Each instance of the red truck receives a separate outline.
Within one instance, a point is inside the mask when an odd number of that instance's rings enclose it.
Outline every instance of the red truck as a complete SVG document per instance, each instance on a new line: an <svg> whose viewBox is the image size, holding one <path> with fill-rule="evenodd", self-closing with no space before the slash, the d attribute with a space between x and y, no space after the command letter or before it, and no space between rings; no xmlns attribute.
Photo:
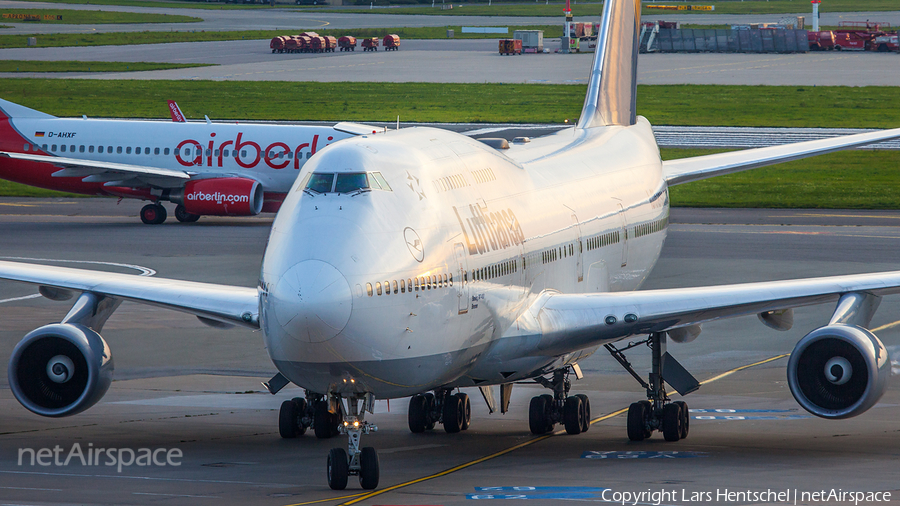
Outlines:
<svg viewBox="0 0 900 506"><path fill-rule="evenodd" d="M499 53L502 55L521 55L523 47L521 39L499 39Z"/></svg>
<svg viewBox="0 0 900 506"><path fill-rule="evenodd" d="M272 51L272 53L280 52L284 52L285 40L287 37L282 36L278 36L273 38L270 42L270 48Z"/></svg>
<svg viewBox="0 0 900 506"><path fill-rule="evenodd" d="M341 51L354 51L357 44L356 38L352 36L343 36L338 39L338 45Z"/></svg>
<svg viewBox="0 0 900 506"><path fill-rule="evenodd" d="M386 51L394 51L399 50L400 44L400 37L395 34L389 34L384 37L383 41L383 45Z"/></svg>

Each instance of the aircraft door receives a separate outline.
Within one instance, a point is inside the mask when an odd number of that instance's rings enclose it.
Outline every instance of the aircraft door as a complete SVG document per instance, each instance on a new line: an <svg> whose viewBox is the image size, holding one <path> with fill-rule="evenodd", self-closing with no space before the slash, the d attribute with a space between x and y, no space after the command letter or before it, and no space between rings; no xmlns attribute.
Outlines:
<svg viewBox="0 0 900 506"><path fill-rule="evenodd" d="M456 259L458 264L457 292L458 296L458 314L467 314L469 305L469 278L467 270L467 251L465 247L462 243L456 243L454 246Z"/></svg>
<svg viewBox="0 0 900 506"><path fill-rule="evenodd" d="M574 246L576 259L576 274L577 282L583 282L584 278L583 257L582 235L579 221L576 214L573 211L572 217L574 221L576 233L577 234L576 241Z"/></svg>
<svg viewBox="0 0 900 506"><path fill-rule="evenodd" d="M621 267L626 267L627 263L628 253L628 225L626 216L624 208L622 204L618 202L619 214L621 219L622 231L621 243L622 241L622 260Z"/></svg>

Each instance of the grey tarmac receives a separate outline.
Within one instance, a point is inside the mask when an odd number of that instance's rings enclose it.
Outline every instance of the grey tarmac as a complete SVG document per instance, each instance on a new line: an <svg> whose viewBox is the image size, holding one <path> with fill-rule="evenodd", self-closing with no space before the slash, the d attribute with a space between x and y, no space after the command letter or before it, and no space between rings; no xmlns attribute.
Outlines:
<svg viewBox="0 0 900 506"><path fill-rule="evenodd" d="M325 482L325 455L330 448L347 444L343 439L318 440L310 434L284 441L277 434L277 409L281 401L301 393L293 386L272 397L258 383L274 373L258 334L241 330L212 330L188 315L126 303L112 316L103 332L117 363L117 378L107 396L95 407L70 419L45 419L30 414L15 401L0 379L0 495L4 504L240 504L287 505L321 500L321 504L343 504L361 491L353 480L345 493L330 491ZM783 358L718 379L685 399L694 410L689 439L667 444L658 436L639 444L626 441L623 415L596 422L587 434L554 436L458 471L368 499L359 504L469 504L474 500L524 495L526 504L551 505L566 499L599 502L602 487L621 492L670 491L678 496L665 504L726 504L725 500L698 502L681 499L695 493L734 491L891 491L897 499L896 465L900 395L895 387L871 411L851 420L832 422L810 417L789 396ZM899 269L900 212L673 209L669 238L646 288L704 285ZM117 263L153 268L159 276L254 286L271 218L204 218L195 224L140 225L136 218L139 203L106 199L16 199L0 198L0 256ZM383 488L436 474L533 440L527 429L527 399L544 391L528 384L515 387L510 413L489 415L476 390L471 392L475 420L468 431L450 436L439 429L422 435L408 432L404 401L379 402L373 420L381 430L362 441L380 450ZM767 329L753 317L714 323L693 343L668 347L701 381L743 365L786 354L805 333L826 322L832 307L798 309L795 327L786 333ZM0 378L11 347L29 330L62 317L69 306L37 297L28 285L3 282L0 287ZM19 449L63 448L63 459L77 442L81 448L181 449L180 466L90 466L73 459L68 466L18 464ZM581 364L587 376L572 389L590 395L594 417L616 412L644 395L639 386L606 355L597 353ZM872 325L895 354L900 344L898 297L886 297ZM641 346L628 355L638 370L647 370L649 355ZM84 267L136 272L133 268L85 263Z"/></svg>

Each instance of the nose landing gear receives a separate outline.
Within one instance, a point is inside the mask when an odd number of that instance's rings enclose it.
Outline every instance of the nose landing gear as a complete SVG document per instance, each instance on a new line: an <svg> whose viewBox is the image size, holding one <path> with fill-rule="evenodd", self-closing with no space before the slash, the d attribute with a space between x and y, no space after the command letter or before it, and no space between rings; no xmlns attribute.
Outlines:
<svg viewBox="0 0 900 506"><path fill-rule="evenodd" d="M364 490L371 490L377 487L380 475L378 454L375 449L371 447L359 448L361 435L377 431L377 426L365 421L364 416L366 411L373 413L374 407L374 395L370 394L355 395L344 400L336 396L331 400L341 405L342 421L338 426L339 432L348 435L348 452L340 448L334 448L329 453L327 461L327 478L330 488L334 490L342 490L346 488L349 476L354 475L359 477L360 485Z"/></svg>

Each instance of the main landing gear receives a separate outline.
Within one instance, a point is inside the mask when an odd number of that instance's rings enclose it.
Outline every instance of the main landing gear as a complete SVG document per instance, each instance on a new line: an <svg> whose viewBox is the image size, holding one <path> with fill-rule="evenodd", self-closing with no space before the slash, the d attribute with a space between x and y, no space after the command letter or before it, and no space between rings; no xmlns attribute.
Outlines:
<svg viewBox="0 0 900 506"><path fill-rule="evenodd" d="M294 438L304 434L311 426L317 438L326 439L341 434L347 434L349 439L347 452L341 448L333 448L328 454L326 471L328 484L334 490L342 490L346 488L350 476L358 476L362 488L368 490L375 489L379 481L379 460L376 450L371 447L360 448L361 435L377 431L377 427L364 420L365 411L374 412L374 396L370 394L353 396L345 399L338 395L332 395L327 399L322 395L306 391L306 398L297 398L283 401L279 415L279 432L282 438Z"/></svg>
<svg viewBox="0 0 900 506"><path fill-rule="evenodd" d="M433 429L436 423L442 423L445 431L449 433L457 433L468 429L471 419L471 408L468 395L462 392L453 394L451 389L439 389L432 393L418 394L410 398L408 414L408 425L411 432L418 433Z"/></svg>
<svg viewBox="0 0 900 506"><path fill-rule="evenodd" d="M552 431L555 424L559 423L563 424L568 434L575 435L587 431L590 427L591 414L589 398L585 395L579 394L568 396L571 384L568 378L570 367L553 371L552 380L542 377L536 378L537 382L553 391L553 395L546 394L532 398L529 407L529 426L532 433L536 435L545 434ZM574 364L571 369L575 371L577 377L581 377L580 369Z"/></svg>
<svg viewBox="0 0 900 506"><path fill-rule="evenodd" d="M646 340L631 344L620 350L608 343L605 347L619 363L646 389L648 399L630 404L627 416L627 434L630 441L641 441L652 436L653 430L662 432L666 441L676 441L688 437L690 416L687 404L682 401L671 402L666 392L665 385L666 381L683 396L698 389L700 385L674 358L665 351L666 343L666 335L661 333L653 333ZM622 352L645 343L651 348L652 362L649 383L644 381L627 360Z"/></svg>
<svg viewBox="0 0 900 506"><path fill-rule="evenodd" d="M154 225L161 224L167 219L167 213L165 207L158 203L154 203L146 205L141 209L140 214L141 219L144 224Z"/></svg>

